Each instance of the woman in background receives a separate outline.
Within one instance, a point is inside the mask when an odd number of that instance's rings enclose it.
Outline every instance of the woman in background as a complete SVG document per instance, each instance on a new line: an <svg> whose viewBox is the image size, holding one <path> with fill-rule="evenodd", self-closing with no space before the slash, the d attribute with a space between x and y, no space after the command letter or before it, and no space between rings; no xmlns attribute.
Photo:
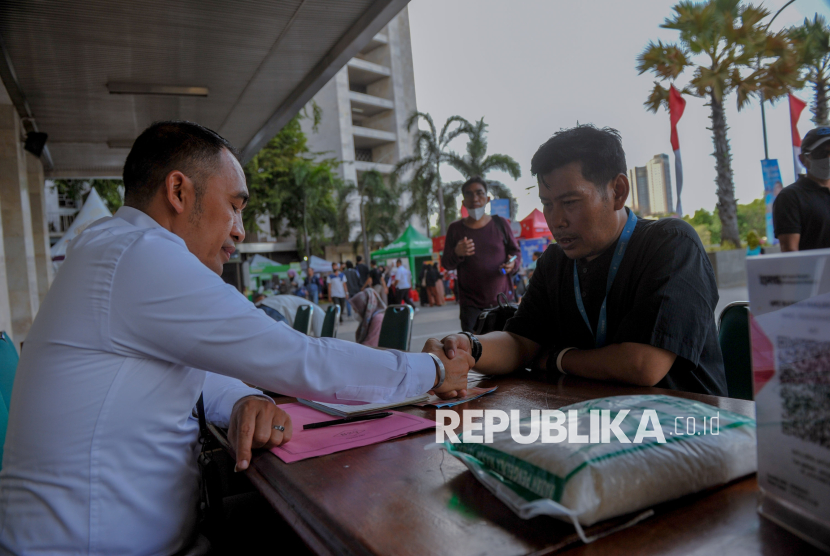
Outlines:
<svg viewBox="0 0 830 556"><path fill-rule="evenodd" d="M368 287L349 299L349 303L351 304L360 323L356 333L356 342L367 346L378 347L378 342L386 305L374 289Z"/></svg>

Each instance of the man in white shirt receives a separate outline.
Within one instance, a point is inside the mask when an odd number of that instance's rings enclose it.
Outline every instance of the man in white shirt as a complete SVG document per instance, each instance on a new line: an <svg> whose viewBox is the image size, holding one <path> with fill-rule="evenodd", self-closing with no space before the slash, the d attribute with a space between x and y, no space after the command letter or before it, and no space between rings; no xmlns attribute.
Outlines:
<svg viewBox="0 0 830 556"><path fill-rule="evenodd" d="M340 271L339 264L335 262L332 265L332 272L327 278L328 295L331 303L340 305L341 309L340 316L340 321L342 324L344 315L347 311L346 296L346 284L347 280L345 274Z"/></svg>
<svg viewBox="0 0 830 556"><path fill-rule="evenodd" d="M124 168L125 204L113 217L100 220L75 239L27 337L14 384L0 485L0 554L174 554L194 543L198 494L198 424L191 411L202 393L208 420L228 428L238 471L248 468L252 448L276 446L291 439L291 419L270 400L241 381L279 392L325 401L347 403L394 401L432 390L447 397L462 392L471 360L376 350L340 340L311 338L269 318L219 276L236 243L244 239L241 214L248 197L244 174L227 141L208 129L186 122L161 122L149 127L135 142ZM426 347L441 350L436 341ZM442 383L441 363L447 371Z"/></svg>
<svg viewBox="0 0 830 556"><path fill-rule="evenodd" d="M410 290L412 286L412 278L411 271L403 265L401 259L397 259L396 264L396 269L394 275L394 283L398 299L401 304L406 303L413 307L413 308L417 313L418 309L409 298Z"/></svg>

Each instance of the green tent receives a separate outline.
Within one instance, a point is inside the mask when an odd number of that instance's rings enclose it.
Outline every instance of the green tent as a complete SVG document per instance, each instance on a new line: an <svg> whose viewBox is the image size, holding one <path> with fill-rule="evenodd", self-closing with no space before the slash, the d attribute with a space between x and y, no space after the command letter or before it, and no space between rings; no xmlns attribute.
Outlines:
<svg viewBox="0 0 830 556"><path fill-rule="evenodd" d="M282 265L263 256L256 254L249 262L250 288L257 289L262 281L267 280L280 280L286 278L289 269L294 269L299 277L303 275L300 263L294 262L287 265Z"/></svg>
<svg viewBox="0 0 830 556"><path fill-rule="evenodd" d="M420 272L423 261L432 259L432 241L417 231L410 225L398 239L389 245L382 249L371 253L371 258L381 263L394 264L397 259L402 259L413 275L414 283Z"/></svg>

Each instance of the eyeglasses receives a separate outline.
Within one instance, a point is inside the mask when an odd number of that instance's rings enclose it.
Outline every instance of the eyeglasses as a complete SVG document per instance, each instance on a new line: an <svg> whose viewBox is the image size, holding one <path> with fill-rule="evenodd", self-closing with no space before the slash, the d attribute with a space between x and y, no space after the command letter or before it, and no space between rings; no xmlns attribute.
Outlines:
<svg viewBox="0 0 830 556"><path fill-rule="evenodd" d="M465 199L470 199L478 197L479 198L487 198L487 192L483 190L476 190L472 191L468 190L462 193L462 194Z"/></svg>

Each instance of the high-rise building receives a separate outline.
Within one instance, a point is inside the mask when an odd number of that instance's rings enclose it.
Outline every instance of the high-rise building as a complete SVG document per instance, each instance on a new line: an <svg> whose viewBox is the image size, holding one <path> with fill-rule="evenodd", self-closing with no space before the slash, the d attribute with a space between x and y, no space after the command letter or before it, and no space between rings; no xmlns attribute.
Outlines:
<svg viewBox="0 0 830 556"><path fill-rule="evenodd" d="M663 214L671 212L674 210L669 162L669 157L665 154L657 154L647 164L649 190L650 196L650 214Z"/></svg>
<svg viewBox="0 0 830 556"><path fill-rule="evenodd" d="M644 215L646 213L642 212L650 206L649 201L648 177L647 168L645 167L637 167L628 170L628 175L630 186L630 192L628 200L628 206Z"/></svg>
<svg viewBox="0 0 830 556"><path fill-rule="evenodd" d="M644 166L627 170L631 191L627 205L637 211L644 216L655 214L664 214L674 212L674 207L668 154L657 154Z"/></svg>
<svg viewBox="0 0 830 556"><path fill-rule="evenodd" d="M407 132L406 121L416 109L414 78L408 12L405 7L364 49L346 64L312 99L322 110L322 118L315 132L309 119L302 122L310 150L344 162L338 169L344 180L357 183L363 172L374 169L387 176L392 172L397 161L414 154L416 129ZM359 205L355 201L351 207L351 220L359 221ZM360 231L354 230L352 239Z"/></svg>

